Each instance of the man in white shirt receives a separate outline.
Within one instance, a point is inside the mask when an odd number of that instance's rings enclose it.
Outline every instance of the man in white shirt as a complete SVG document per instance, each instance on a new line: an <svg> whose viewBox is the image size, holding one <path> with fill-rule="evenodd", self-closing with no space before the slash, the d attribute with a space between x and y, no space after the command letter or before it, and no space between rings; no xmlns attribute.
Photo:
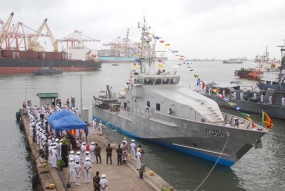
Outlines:
<svg viewBox="0 0 285 191"><path fill-rule="evenodd" d="M83 142L81 146L81 154L82 152L81 160L83 164L85 161L86 155L85 151L86 153L86 149L85 142Z"/></svg>
<svg viewBox="0 0 285 191"><path fill-rule="evenodd" d="M137 168L135 169L139 170L141 166L141 150L139 147L138 150L136 154L137 158Z"/></svg>
<svg viewBox="0 0 285 191"><path fill-rule="evenodd" d="M93 133L95 136L96 132L96 119L93 119Z"/></svg>
<svg viewBox="0 0 285 191"><path fill-rule="evenodd" d="M75 163L73 158L70 158L69 166L70 172L70 177L69 182L74 182L74 184L76 180L75 165L77 163Z"/></svg>
<svg viewBox="0 0 285 191"><path fill-rule="evenodd" d="M91 163L89 157L86 157L86 162L84 163L85 177L85 181L86 183L90 182L90 176L92 164Z"/></svg>
<svg viewBox="0 0 285 191"><path fill-rule="evenodd" d="M100 183L99 183L102 190L103 191L108 191L108 186L107 188L108 184L108 181L105 179L106 175L104 174L102 174L102 179L100 181Z"/></svg>
<svg viewBox="0 0 285 191"><path fill-rule="evenodd" d="M136 143L135 145L134 140L130 141L132 142L130 145L132 158L133 159L137 158L136 157Z"/></svg>

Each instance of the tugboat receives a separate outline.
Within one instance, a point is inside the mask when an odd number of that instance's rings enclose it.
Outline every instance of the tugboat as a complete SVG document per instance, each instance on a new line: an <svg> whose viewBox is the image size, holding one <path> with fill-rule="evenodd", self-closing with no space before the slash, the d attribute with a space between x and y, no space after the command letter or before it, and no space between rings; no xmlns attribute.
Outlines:
<svg viewBox="0 0 285 191"><path fill-rule="evenodd" d="M51 66L47 66L49 67L41 68L39 70L35 71L32 72L36 75L48 75L57 74L61 74L64 72L61 70L52 68Z"/></svg>
<svg viewBox="0 0 285 191"><path fill-rule="evenodd" d="M259 142L261 137L269 131L256 123L256 130L252 128L252 123L245 119L221 112L216 102L198 93L180 85L179 86L180 76L178 73L178 66L174 66L172 71L157 71L155 62L157 61L155 50L156 40L148 27L144 18L143 26L137 25L141 30L141 36L139 64L139 70L133 71L133 77L124 90L116 96L107 85L106 97L98 98L94 97L92 112L92 119L101 120L105 126L127 135L149 141L211 161L228 166L232 166L234 164L255 145ZM244 123L243 128L234 127L235 121L238 119Z"/></svg>

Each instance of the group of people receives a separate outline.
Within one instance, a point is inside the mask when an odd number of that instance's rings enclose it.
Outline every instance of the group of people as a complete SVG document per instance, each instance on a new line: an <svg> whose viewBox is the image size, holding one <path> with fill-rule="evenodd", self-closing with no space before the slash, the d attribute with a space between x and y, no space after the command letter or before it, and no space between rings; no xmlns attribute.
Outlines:
<svg viewBox="0 0 285 191"><path fill-rule="evenodd" d="M99 131L99 135L102 136L103 134L103 125L101 120L100 119L99 123L97 127L96 119L94 117L92 124L93 130L93 134L96 135L96 129L100 130Z"/></svg>

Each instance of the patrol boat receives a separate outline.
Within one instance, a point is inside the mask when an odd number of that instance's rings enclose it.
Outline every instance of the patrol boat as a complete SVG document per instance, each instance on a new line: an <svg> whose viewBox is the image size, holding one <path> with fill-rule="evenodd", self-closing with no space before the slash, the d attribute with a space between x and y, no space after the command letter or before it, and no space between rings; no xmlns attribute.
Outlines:
<svg viewBox="0 0 285 191"><path fill-rule="evenodd" d="M143 26L138 25L141 30L140 56L139 71L134 73L132 86L117 95L113 93L111 87L107 86L106 94L104 97L100 96L94 96L92 111L92 115L93 119L100 120L108 127L130 136L154 142L165 146L174 149L224 165L231 166L236 162L254 146L259 148L261 141L260 139L268 130L256 124L256 128L252 130L252 123L244 119L239 119L243 124L238 128L234 127L235 116L221 112L216 102L194 91L188 89L179 85L180 77L177 72L177 66L172 72L160 71L157 72L155 68L155 48L156 40L149 31L151 29L147 25L144 18Z"/></svg>

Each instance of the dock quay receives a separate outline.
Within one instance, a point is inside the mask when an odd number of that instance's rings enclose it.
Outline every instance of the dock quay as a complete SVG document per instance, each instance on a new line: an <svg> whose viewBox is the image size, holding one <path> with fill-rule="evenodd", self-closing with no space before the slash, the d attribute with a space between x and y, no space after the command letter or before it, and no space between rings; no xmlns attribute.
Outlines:
<svg viewBox="0 0 285 191"><path fill-rule="evenodd" d="M102 159L102 163L97 164L96 162L92 164L90 183L84 183L85 177L84 171L81 170L80 186L76 186L75 183L69 183L72 185L67 189L67 185L69 177L69 167L65 167L62 172L57 168L52 167L46 160L39 157L38 146L30 135L29 117L22 113L19 128L25 131L25 132L28 145L26 149L30 150L33 162L35 166L36 175L33 176L33 184L39 181L41 190L51 189L57 191L73 191L78 190L83 191L94 190L93 183L93 178L98 170L100 175L105 174L108 181L108 187L109 191L161 191L163 186L171 189L168 189L172 191L176 190L173 188L165 181L161 177L154 173L153 177L150 175L151 169L146 167L143 179L139 179L139 174L135 167L136 167L136 161L128 158L127 162L117 166L117 157L116 150L118 143L115 143L103 134L101 137L98 133L94 135L90 126L89 127L88 143L94 142L98 144L102 149L101 155ZM106 151L105 149L109 142L113 148L112 159L113 164L106 164ZM43 167L45 162L47 166Z"/></svg>

